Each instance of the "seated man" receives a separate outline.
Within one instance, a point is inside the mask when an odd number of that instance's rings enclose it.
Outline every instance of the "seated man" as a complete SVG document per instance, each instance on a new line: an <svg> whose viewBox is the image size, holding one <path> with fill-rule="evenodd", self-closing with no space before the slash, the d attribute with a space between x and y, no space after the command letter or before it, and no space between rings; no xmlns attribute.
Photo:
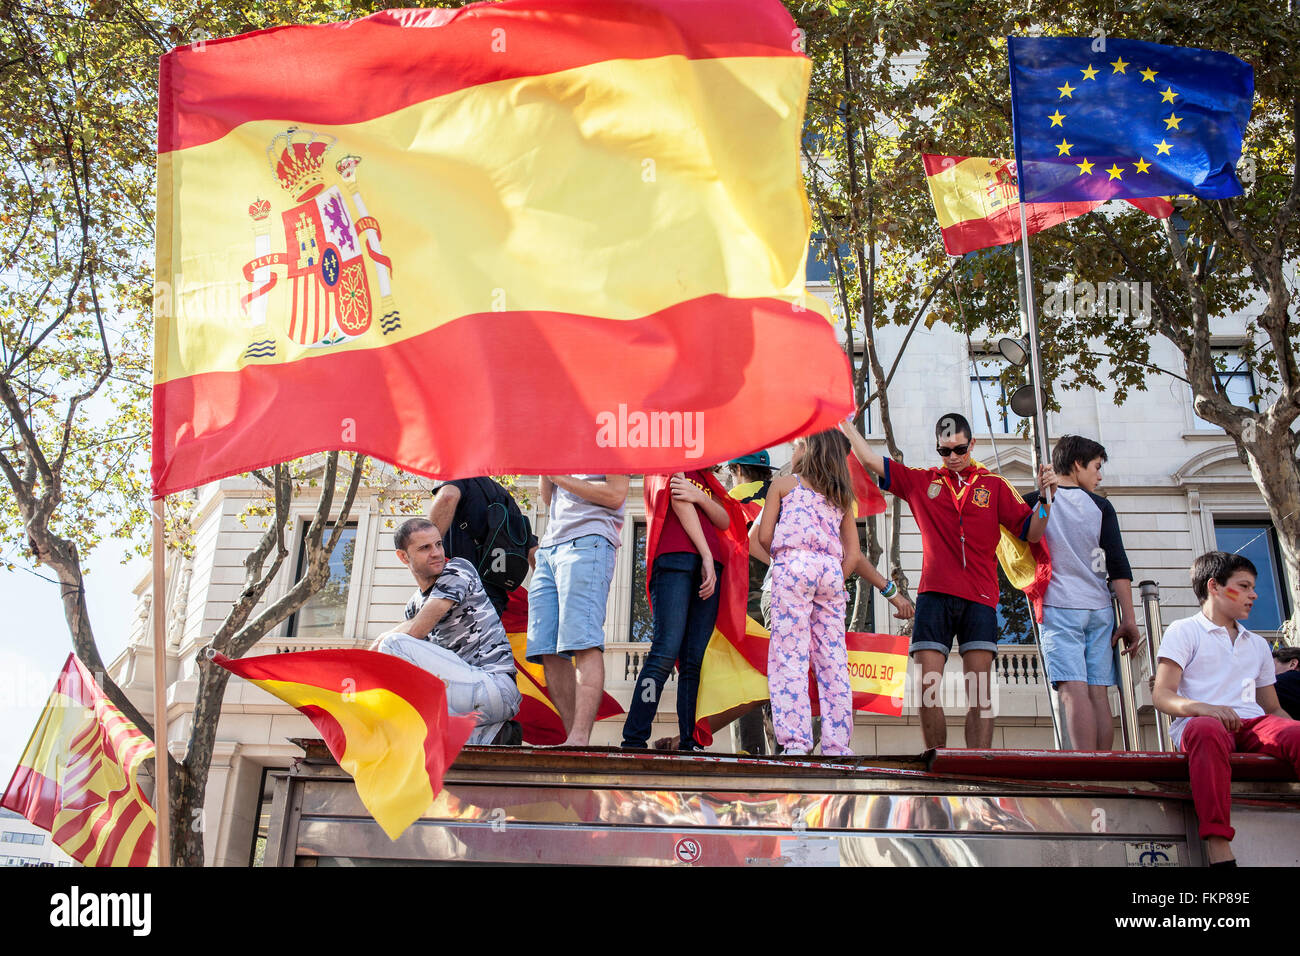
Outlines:
<svg viewBox="0 0 1300 956"><path fill-rule="evenodd" d="M1281 707L1294 719L1300 720L1300 647L1279 647L1274 648L1272 652L1276 677L1276 690Z"/></svg>
<svg viewBox="0 0 1300 956"><path fill-rule="evenodd" d="M1202 606L1198 614L1169 624L1159 649L1152 704L1159 710L1175 718L1169 730L1175 746L1187 755L1192 795L1210 865L1236 866L1230 843L1236 833L1230 824L1230 753L1235 752L1263 753L1284 759L1300 774L1300 722L1292 720L1280 706L1275 687L1275 672L1267 641L1237 623L1247 618L1255 599L1256 567L1243 556L1214 550L1198 557L1191 568L1192 587Z"/></svg>
<svg viewBox="0 0 1300 956"><path fill-rule="evenodd" d="M516 670L509 640L473 566L463 558L446 559L439 528L425 518L413 518L403 522L394 535L397 556L411 571L419 588L405 607L406 623L378 637L370 649L402 658L442 679L446 685L448 710L451 715L478 714L478 724L467 742L471 745L492 743L519 744L523 738L514 719L522 700L516 684Z"/></svg>

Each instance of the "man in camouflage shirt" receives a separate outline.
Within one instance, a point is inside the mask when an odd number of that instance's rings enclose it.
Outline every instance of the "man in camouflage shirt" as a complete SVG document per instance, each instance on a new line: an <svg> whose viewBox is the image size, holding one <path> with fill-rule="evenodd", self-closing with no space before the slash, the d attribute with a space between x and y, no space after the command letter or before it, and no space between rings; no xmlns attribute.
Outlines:
<svg viewBox="0 0 1300 956"><path fill-rule="evenodd" d="M452 715L478 713L478 723L467 743L519 742L514 718L522 700L516 684L516 670L508 637L473 565L461 557L447 560L438 527L423 517L405 521L393 536L399 560L410 568L419 588L405 607L406 622L377 639L371 649L403 658L446 682L448 710Z"/></svg>

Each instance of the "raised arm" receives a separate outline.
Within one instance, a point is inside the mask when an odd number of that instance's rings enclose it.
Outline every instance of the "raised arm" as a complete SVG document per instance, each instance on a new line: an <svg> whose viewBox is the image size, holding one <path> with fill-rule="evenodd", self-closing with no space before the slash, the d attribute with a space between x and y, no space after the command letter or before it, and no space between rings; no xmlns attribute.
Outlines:
<svg viewBox="0 0 1300 956"><path fill-rule="evenodd" d="M461 496L460 488L452 484L445 484L438 490L433 499L429 514L429 520L436 525L441 536L445 538L454 518Z"/></svg>
<svg viewBox="0 0 1300 956"><path fill-rule="evenodd" d="M863 435L848 421L839 422L839 429L849 440L854 454L866 469L879 476L884 476L884 458L872 450Z"/></svg>

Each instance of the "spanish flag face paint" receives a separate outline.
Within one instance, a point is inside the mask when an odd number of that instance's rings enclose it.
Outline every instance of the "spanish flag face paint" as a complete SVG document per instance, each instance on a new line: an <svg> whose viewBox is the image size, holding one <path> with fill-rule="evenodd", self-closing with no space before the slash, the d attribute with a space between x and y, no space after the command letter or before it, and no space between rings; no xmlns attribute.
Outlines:
<svg viewBox="0 0 1300 956"><path fill-rule="evenodd" d="M364 452L429 476L593 470L622 473L693 468L829 427L851 410L848 368L825 307L803 287L810 217L802 186L799 145L810 66L789 15L776 0L513 0L452 10L394 10L349 23L273 29L173 50L163 58L160 79L153 481L156 495L328 448ZM624 410L649 426L611 442L600 424Z"/></svg>

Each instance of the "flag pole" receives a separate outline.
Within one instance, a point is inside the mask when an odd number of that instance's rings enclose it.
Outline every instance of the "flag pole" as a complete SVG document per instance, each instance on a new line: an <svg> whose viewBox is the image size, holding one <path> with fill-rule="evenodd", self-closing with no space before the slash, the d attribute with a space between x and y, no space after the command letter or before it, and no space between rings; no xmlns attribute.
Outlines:
<svg viewBox="0 0 1300 956"><path fill-rule="evenodd" d="M157 865L161 867L171 866L170 831L169 756L167 747L165 601L165 551L163 517L164 498L160 497L152 500L153 603L154 716L155 770L155 788L154 803L157 816L156 837Z"/></svg>
<svg viewBox="0 0 1300 956"><path fill-rule="evenodd" d="M1025 301L1030 347L1031 384L1035 410L1034 421L1035 445L1039 464L1050 462L1051 458L1048 448L1045 412L1042 403L1042 384L1039 340L1032 277L1032 263L1029 249L1022 176L1017 155L1016 175L1021 233L1021 245L1024 269L1024 283ZM1050 505L1052 501L1051 489L1045 486L1042 490L1043 499Z"/></svg>

